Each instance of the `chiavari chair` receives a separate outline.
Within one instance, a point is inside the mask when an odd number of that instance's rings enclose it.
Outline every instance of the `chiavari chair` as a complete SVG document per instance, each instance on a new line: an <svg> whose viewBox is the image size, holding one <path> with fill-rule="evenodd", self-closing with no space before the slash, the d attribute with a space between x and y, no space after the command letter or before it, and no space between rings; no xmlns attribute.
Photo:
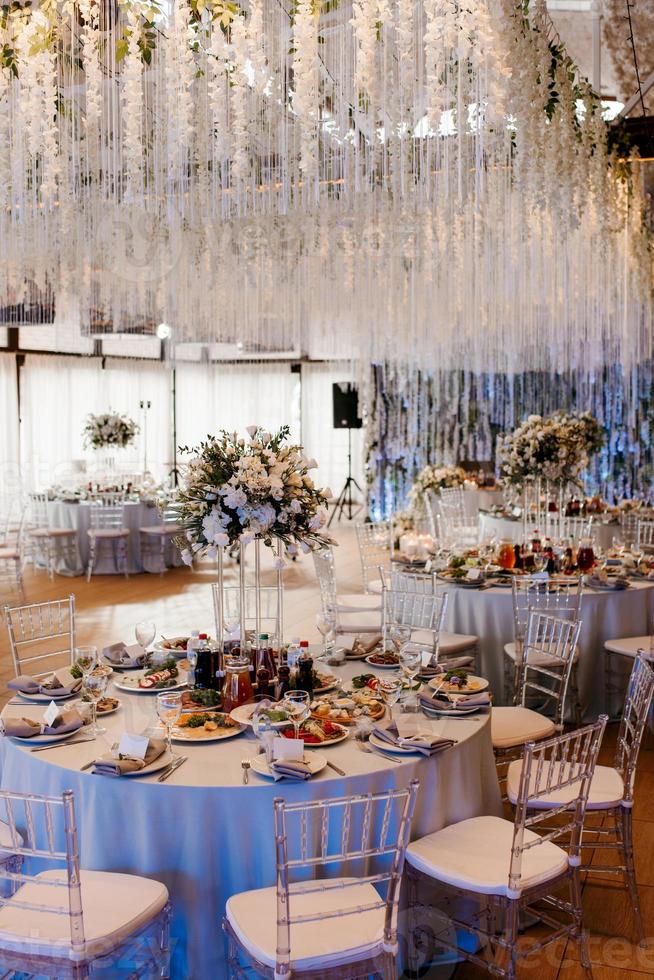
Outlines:
<svg viewBox="0 0 654 980"><path fill-rule="evenodd" d="M312 552L313 559L320 590L323 613L335 619L335 629L338 634L381 633L382 618L381 597L363 594L339 594L337 590L333 550L328 546Z"/></svg>
<svg viewBox="0 0 654 980"><path fill-rule="evenodd" d="M16 676L27 674L37 677L44 676L59 668L73 663L75 644L75 596L71 594L68 598L14 607L5 606L4 611L8 632L13 665Z"/></svg>
<svg viewBox="0 0 654 980"><path fill-rule="evenodd" d="M153 571L163 575L167 570L173 539L182 534L183 529L180 523L179 506L170 501L163 509L160 524L139 527L141 564L146 571Z"/></svg>
<svg viewBox="0 0 654 980"><path fill-rule="evenodd" d="M356 525L357 542L362 571L364 593L379 594L381 591L381 581L379 575L380 567L390 570L391 560L391 526L389 522L384 521L373 523L360 523Z"/></svg>
<svg viewBox="0 0 654 980"><path fill-rule="evenodd" d="M51 580L54 576L57 564L60 560L68 568L78 568L77 531L70 528L66 529L51 527L48 511L48 498L46 493L33 493L29 495L30 509L28 536L32 547L32 559L35 565L43 564Z"/></svg>
<svg viewBox="0 0 654 980"><path fill-rule="evenodd" d="M102 502L93 502L89 505L90 525L87 532L90 544L89 560L86 573L87 581L90 581L94 569L103 549L108 550L112 557L115 571L123 573L128 578L128 545L130 534L129 529L124 526L124 506L122 502L116 504L113 499L123 495L109 494L104 494Z"/></svg>

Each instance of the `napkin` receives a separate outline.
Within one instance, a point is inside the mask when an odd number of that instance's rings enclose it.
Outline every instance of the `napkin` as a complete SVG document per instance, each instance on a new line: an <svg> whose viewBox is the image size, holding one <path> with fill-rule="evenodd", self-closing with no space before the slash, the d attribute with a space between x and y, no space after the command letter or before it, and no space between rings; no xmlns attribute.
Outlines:
<svg viewBox="0 0 654 980"><path fill-rule="evenodd" d="M274 776L274 780L278 781L284 778L294 780L308 780L311 776L311 771L308 765L304 761L298 760L290 760L286 759L272 762L269 767Z"/></svg>
<svg viewBox="0 0 654 980"><path fill-rule="evenodd" d="M447 708L448 710L463 709L468 709L473 706L480 708L490 706L492 702L488 690L474 695L466 696L462 695L451 698L446 694L436 694L434 695L430 692L422 692L419 697L421 707L427 710L431 710Z"/></svg>
<svg viewBox="0 0 654 980"><path fill-rule="evenodd" d="M52 725L43 724L31 719L6 717L2 723L5 736L22 737L29 737L40 734L57 735L75 731L82 727L83 719L75 709L60 714Z"/></svg>
<svg viewBox="0 0 654 980"><path fill-rule="evenodd" d="M433 735L427 732L421 732L405 737L401 737L398 732L397 723L393 721L386 726L374 725L373 732L378 738L392 745L421 753L426 756L431 756L455 744L454 740Z"/></svg>
<svg viewBox="0 0 654 980"><path fill-rule="evenodd" d="M106 754L93 762L93 773L107 776L118 777L127 773L139 771L153 762L162 755L166 748L164 740L151 738L143 760L127 757L120 758L116 755Z"/></svg>
<svg viewBox="0 0 654 980"><path fill-rule="evenodd" d="M82 678L74 678L70 672L70 668L61 668L45 679L40 680L27 675L19 675L8 683L8 688L24 693L31 694L42 693L49 694L56 693L57 695L74 694L82 687Z"/></svg>
<svg viewBox="0 0 654 980"><path fill-rule="evenodd" d="M432 677L447 671L459 668L471 666L474 664L474 658L471 656L460 656L441 660L436 666L426 665L420 668L420 677Z"/></svg>
<svg viewBox="0 0 654 980"><path fill-rule="evenodd" d="M132 644L128 646L121 641L103 649L102 654L103 658L110 663L118 667L141 667L144 661L145 652L142 646L138 644Z"/></svg>

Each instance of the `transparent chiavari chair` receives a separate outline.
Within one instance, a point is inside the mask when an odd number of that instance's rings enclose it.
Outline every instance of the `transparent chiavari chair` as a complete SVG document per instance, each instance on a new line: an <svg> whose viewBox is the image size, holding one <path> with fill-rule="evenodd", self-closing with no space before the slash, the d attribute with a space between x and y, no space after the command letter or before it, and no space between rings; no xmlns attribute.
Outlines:
<svg viewBox="0 0 654 980"><path fill-rule="evenodd" d="M360 523L356 525L357 540L362 571L364 592L377 594L381 593L381 583L379 575L379 567L390 569L391 557L391 526L388 521L372 523Z"/></svg>
<svg viewBox="0 0 654 980"><path fill-rule="evenodd" d="M13 664L16 676L26 674L37 677L45 676L54 670L72 664L74 659L75 639L75 596L71 594L65 599L13 607L5 606L4 610Z"/></svg>
<svg viewBox="0 0 654 980"><path fill-rule="evenodd" d="M525 576L512 578L512 588L514 631L514 642L504 645L505 661L505 700L518 703L521 686L520 673L523 661L523 650L530 614L536 610L559 618L574 621L579 620L582 598L582 584L580 580L575 588L561 588L550 582L534 576ZM571 687L578 721L580 713L577 679L574 665L571 677Z"/></svg>
<svg viewBox="0 0 654 980"><path fill-rule="evenodd" d="M444 548L457 547L476 546L478 539L478 523L471 523L466 516L464 490L460 487L452 487L450 488L441 488L438 500L440 515L439 533L438 537Z"/></svg>
<svg viewBox="0 0 654 980"><path fill-rule="evenodd" d="M256 633L258 618L259 632L267 633L279 643L279 624L278 593L276 588L264 587L259 590L252 586L246 586L244 592L245 630ZM223 612L223 625L226 633L234 635L240 624L240 608L241 590L239 586L231 586L222 588ZM218 634L220 617L219 612L221 597L221 583L212 583L212 589L216 635ZM257 613L257 595L258 593L260 605Z"/></svg>
<svg viewBox="0 0 654 980"><path fill-rule="evenodd" d="M582 835L588 795L606 722L604 715L597 722L582 729L535 744L526 744L513 822L493 815L467 819L409 844L406 855L409 884L409 915L417 905L417 891L421 880L428 879L433 889L458 902L448 905L449 924L454 926L456 936L474 933L482 942L460 948L443 934L438 943L493 974L514 978L519 960L547 944L568 936L579 944L583 969L590 971L587 937L584 933L580 875ZM539 936L535 946L518 942L519 915L531 911L550 932ZM565 800L554 812L561 815L560 825L541 833L541 827L551 815L532 808L539 800L555 793ZM451 909L463 909L474 909L465 920ZM567 888L567 899L560 893ZM501 920L503 929L495 928Z"/></svg>
<svg viewBox="0 0 654 980"><path fill-rule="evenodd" d="M276 886L234 895L228 900L223 925L228 940L228 965L231 977L251 977L250 964L260 976L277 979L294 976L345 979L377 973L390 980L397 976L398 935L397 930L400 889L405 854L419 782L414 779L406 789L308 802L289 803L282 799L274 800L276 860Z"/></svg>
<svg viewBox="0 0 654 980"><path fill-rule="evenodd" d="M77 533L75 529L54 528L50 524L48 510L48 499L46 493L31 493L29 497L29 526L28 535L31 545L31 557L34 565L40 564L45 567L49 577L53 579L58 561L62 561L65 567L73 569L78 567L77 546Z"/></svg>
<svg viewBox="0 0 654 980"><path fill-rule="evenodd" d="M124 490L117 491L99 491L96 495L96 500L106 507L118 507L124 505L126 498L126 494Z"/></svg>
<svg viewBox="0 0 654 980"><path fill-rule="evenodd" d="M621 516L619 524L619 530L614 534L614 538L622 541L627 547L636 544L638 523L640 519L638 513L625 513Z"/></svg>
<svg viewBox="0 0 654 980"><path fill-rule="evenodd" d="M9 848L21 861L20 873L0 864L0 879L5 885L0 896L0 960L4 969L73 980L90 976L93 962L102 959L103 970L123 965L130 942L142 937L139 947L141 957L147 955L138 974L169 977L168 925L170 910L166 886L152 879L124 874L81 869L73 794L67 790L61 797L32 795L2 790L0 794L0 815L7 824L10 841ZM157 941L148 938L155 929Z"/></svg>
<svg viewBox="0 0 654 980"><path fill-rule="evenodd" d="M157 572L162 575L166 572L169 565L169 557L171 552L173 539L184 532L180 522L179 505L173 502L167 502L161 514L161 522L157 524L139 527L139 532L141 563L145 571Z"/></svg>
<svg viewBox="0 0 654 980"><path fill-rule="evenodd" d="M654 520L639 520L637 524L636 535L636 547L641 550L651 553L654 549Z"/></svg>
<svg viewBox="0 0 654 980"><path fill-rule="evenodd" d="M613 766L596 766L588 796L588 811L600 817L600 822L587 823L584 828L583 846L591 849L591 860L583 865L583 871L592 874L622 875L628 892L641 946L646 943L634 865L632 816L634 800L634 786L638 756L654 693L654 668L640 655L635 661L632 669L620 727ZM507 777L507 796L514 804L518 797L523 765L517 761L510 764ZM537 800L529 800L528 806L551 811L562 803L558 795L545 793ZM620 861L606 865L593 863L596 849L618 851Z"/></svg>
<svg viewBox="0 0 654 980"><path fill-rule="evenodd" d="M491 736L497 760L502 763L528 742L550 737L562 729L566 699L573 663L577 648L581 623L534 610L530 613L519 672L520 682L518 703L508 707L493 707L491 714ZM550 709L551 717L526 706L530 698L539 699L541 710Z"/></svg>
<svg viewBox="0 0 654 980"><path fill-rule="evenodd" d="M0 596L6 598L15 593L24 602L25 594L22 574L24 559L23 549L25 509L23 508L16 524L10 515L7 519L4 531L3 542L0 548Z"/></svg>
<svg viewBox="0 0 654 980"><path fill-rule="evenodd" d="M89 562L87 568L87 581L90 581L91 575L103 548L110 552L116 572L121 572L128 578L128 556L127 549L130 532L124 525L124 510L122 502L118 504L99 502L94 502L89 505L89 528L87 532L90 544Z"/></svg>
<svg viewBox="0 0 654 980"><path fill-rule="evenodd" d="M557 514L547 514L547 525L549 536L556 540L566 540L571 541L576 548L582 538L588 538L592 537L593 525L593 517L568 517Z"/></svg>
<svg viewBox="0 0 654 980"><path fill-rule="evenodd" d="M433 592L420 592L383 589L383 614L382 633L384 650L389 646L390 632L393 626L399 625L411 627L411 640L422 646L437 660L439 653L439 640L447 604L447 593L438 595Z"/></svg>
<svg viewBox="0 0 654 980"><path fill-rule="evenodd" d="M337 593L333 551L330 546L312 552L313 559L320 590L323 613L327 616L334 617L336 622L336 632L340 634L375 633L380 634L382 617L381 606L381 597L363 594L341 594Z"/></svg>

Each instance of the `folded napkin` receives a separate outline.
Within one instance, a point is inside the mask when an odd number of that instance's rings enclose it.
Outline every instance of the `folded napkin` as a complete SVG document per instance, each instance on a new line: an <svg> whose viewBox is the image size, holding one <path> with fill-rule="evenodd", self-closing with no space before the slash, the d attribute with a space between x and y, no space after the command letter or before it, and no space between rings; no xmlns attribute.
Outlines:
<svg viewBox="0 0 654 980"><path fill-rule="evenodd" d="M300 780L302 781L311 778L311 771L308 765L302 761L298 761L286 759L272 762L269 767L274 776L275 781L282 779Z"/></svg>
<svg viewBox="0 0 654 980"><path fill-rule="evenodd" d="M454 740L448 739L425 732L403 737L399 735L396 722L393 721L386 725L374 725L373 732L378 738L394 746L418 752L426 756L430 756L450 747L455 744Z"/></svg>
<svg viewBox="0 0 654 980"><path fill-rule="evenodd" d="M8 688L27 694L38 694L36 693L63 695L76 693L82 687L82 678L73 677L69 668L63 668L56 671L50 676L44 679L39 679L26 675L19 675L8 683Z"/></svg>
<svg viewBox="0 0 654 980"><path fill-rule="evenodd" d="M93 773L107 776L118 777L127 773L139 771L155 761L166 750L165 740L151 738L143 760L125 756L121 757L117 755L109 754L102 756L93 763Z"/></svg>
<svg viewBox="0 0 654 980"><path fill-rule="evenodd" d="M4 734L11 737L30 737L41 734L52 735L64 734L78 730L83 724L83 720L75 708L60 714L52 725L43 724L31 719L6 717L2 723Z"/></svg>
<svg viewBox="0 0 654 980"><path fill-rule="evenodd" d="M454 669L471 666L474 664L474 658L471 656L463 656L459 657L455 657L442 660L435 666L427 665L421 667L419 676L424 677L432 677Z"/></svg>
<svg viewBox="0 0 654 980"><path fill-rule="evenodd" d="M102 654L103 658L110 663L118 667L139 667L143 665L145 654L143 647L138 644L133 644L128 646L122 642L119 642L103 649Z"/></svg>
<svg viewBox="0 0 654 980"><path fill-rule="evenodd" d="M448 710L465 709L472 707L486 707L491 705L492 701L491 697L488 691L484 691L470 696L460 695L451 698L446 694L435 694L425 691L419 697L421 707L427 710L441 710L446 707Z"/></svg>

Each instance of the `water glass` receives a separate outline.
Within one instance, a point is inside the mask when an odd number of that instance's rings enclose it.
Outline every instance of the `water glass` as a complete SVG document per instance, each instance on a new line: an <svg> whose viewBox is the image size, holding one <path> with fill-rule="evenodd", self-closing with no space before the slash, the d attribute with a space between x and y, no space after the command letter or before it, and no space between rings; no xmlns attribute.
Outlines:
<svg viewBox="0 0 654 980"><path fill-rule="evenodd" d="M322 637L322 653L319 659L325 659L331 651L335 642L336 618L335 613L330 607L316 616L316 625Z"/></svg>
<svg viewBox="0 0 654 980"><path fill-rule="evenodd" d="M402 624L392 624L389 629L389 636L397 654L399 655L402 647L409 642L412 633L412 629L410 626Z"/></svg>
<svg viewBox="0 0 654 980"><path fill-rule="evenodd" d="M108 687L109 676L104 673L91 673L85 680L85 689L90 698L90 702L92 714L91 721L91 735L96 736L105 733L106 729L98 725L97 716L97 706L104 696Z"/></svg>
<svg viewBox="0 0 654 980"><path fill-rule="evenodd" d="M394 676L385 676L378 679L378 684L377 689L389 710L392 711L392 707L396 704L399 699L402 692L402 682L401 678Z"/></svg>
<svg viewBox="0 0 654 980"><path fill-rule="evenodd" d="M156 626L154 622L150 621L138 622L135 628L135 637L137 642L146 650L154 641L156 634Z"/></svg>
<svg viewBox="0 0 654 980"><path fill-rule="evenodd" d="M422 660L423 648L416 643L406 642L399 651L400 665L402 673L409 683L410 687L409 695L405 703L405 709L410 711L417 710L417 703L415 695L413 691L415 680L422 666Z"/></svg>
<svg viewBox="0 0 654 980"><path fill-rule="evenodd" d="M96 667L98 663L98 654L97 647L93 646L75 647L75 657L74 664L80 671L82 675L82 691L87 691L87 682L89 677Z"/></svg>
<svg viewBox="0 0 654 980"><path fill-rule="evenodd" d="M292 690L286 693L280 704L280 708L288 713L294 726L294 738L300 739L300 728L310 715L310 699L309 695L306 691Z"/></svg>
<svg viewBox="0 0 654 980"><path fill-rule="evenodd" d="M168 752L173 756L171 739L172 733L172 729L179 718L181 714L182 704L182 696L181 692L165 692L157 695L157 714L164 726L166 733L166 744Z"/></svg>

